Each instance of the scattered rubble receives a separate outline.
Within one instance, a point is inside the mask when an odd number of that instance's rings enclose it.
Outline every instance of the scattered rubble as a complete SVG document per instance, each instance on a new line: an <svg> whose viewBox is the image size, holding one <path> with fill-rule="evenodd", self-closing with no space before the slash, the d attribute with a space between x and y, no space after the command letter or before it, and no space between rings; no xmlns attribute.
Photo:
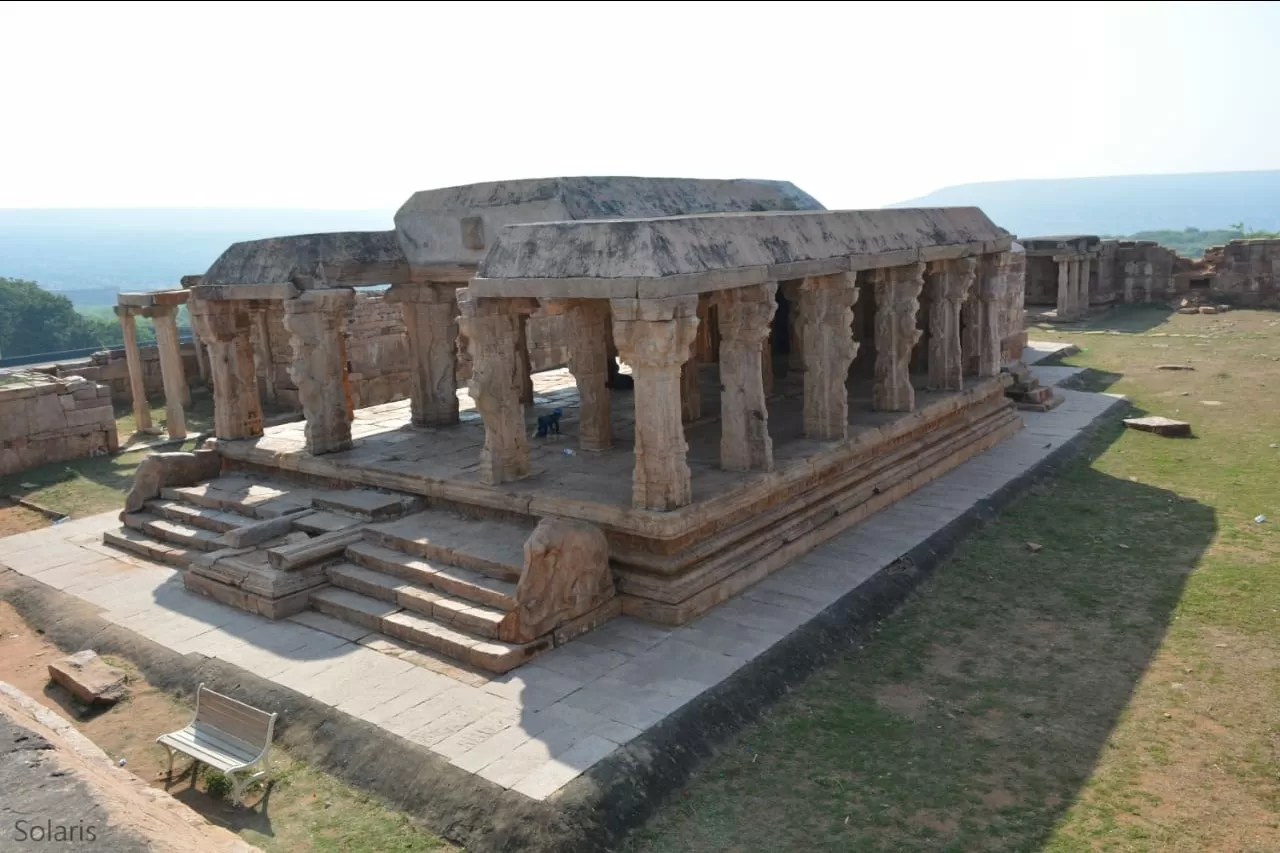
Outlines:
<svg viewBox="0 0 1280 853"><path fill-rule="evenodd" d="M1123 424L1129 428L1149 432L1168 437L1188 437L1192 435L1191 425L1186 422L1160 416L1148 416L1150 417L1132 418L1124 419Z"/></svg>

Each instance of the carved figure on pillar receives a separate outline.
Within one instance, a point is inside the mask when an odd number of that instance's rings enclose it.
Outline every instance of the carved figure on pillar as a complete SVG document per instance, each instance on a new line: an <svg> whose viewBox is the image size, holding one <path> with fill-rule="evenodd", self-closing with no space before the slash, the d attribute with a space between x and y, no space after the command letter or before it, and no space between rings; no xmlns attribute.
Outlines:
<svg viewBox="0 0 1280 853"><path fill-rule="evenodd" d="M393 284L386 298L401 305L410 351L410 396L412 421L415 425L436 427L456 424L460 420L457 394L458 310L453 287L444 284L422 283Z"/></svg>
<svg viewBox="0 0 1280 853"><path fill-rule="evenodd" d="M620 355L632 368L635 386L635 462L633 476L633 506L638 509L668 510L687 505L692 499L690 471L686 459L687 449L681 417L680 370L695 339L698 323L696 297L672 297L663 299L612 299L613 333Z"/></svg>
<svg viewBox="0 0 1280 853"><path fill-rule="evenodd" d="M484 484L495 485L527 476L530 470L528 444L525 432L524 406L521 399L525 361L519 357L517 350L520 337L520 313L528 313L528 307L512 299L472 299L464 288L457 292L460 315L459 322L467 341L472 367L468 388L484 423L485 438L480 457L479 478Z"/></svg>
<svg viewBox="0 0 1280 853"><path fill-rule="evenodd" d="M859 347L852 335L853 313L858 294L854 272L806 278L796 290L799 337L803 347L804 379L803 414L804 433L807 438L825 440L845 439L848 428L848 373Z"/></svg>
<svg viewBox="0 0 1280 853"><path fill-rule="evenodd" d="M351 430L353 407L349 381L345 321L354 303L354 292L348 289L305 291L298 297L284 301L284 327L289 332L292 354L289 374L297 387L305 419L305 438L308 452L314 455L349 449L352 445Z"/></svg>
<svg viewBox="0 0 1280 853"><path fill-rule="evenodd" d="M928 389L933 390L960 391L963 387L964 362L961 335L961 312L976 276L976 258L964 258L959 260L938 262L932 265L928 280L931 293L929 320L930 331L928 361Z"/></svg>
<svg viewBox="0 0 1280 853"><path fill-rule="evenodd" d="M721 421L721 468L732 471L770 471L773 467L772 444L768 429L765 374L772 364L764 358L771 324L776 310L776 283L770 283L720 291L715 296L719 319L720 335Z"/></svg>
<svg viewBox="0 0 1280 853"><path fill-rule="evenodd" d="M982 260L981 280L978 288L979 306L978 376L991 377L998 375L1001 369L1001 346L1003 334L1001 311L1006 287L1005 278L1010 261L1010 252L1002 252L997 254L984 256Z"/></svg>
<svg viewBox="0 0 1280 853"><path fill-rule="evenodd" d="M875 330L876 360L872 399L873 408L880 411L913 411L915 399L909 371L911 353L921 333L915 320L919 307L918 298L923 286L924 263L874 270L874 282L876 303Z"/></svg>
<svg viewBox="0 0 1280 853"><path fill-rule="evenodd" d="M194 330L207 347L214 400L214 435L220 439L254 438L262 435L262 413L255 373L248 311L237 301L215 301L192 298L188 304Z"/></svg>

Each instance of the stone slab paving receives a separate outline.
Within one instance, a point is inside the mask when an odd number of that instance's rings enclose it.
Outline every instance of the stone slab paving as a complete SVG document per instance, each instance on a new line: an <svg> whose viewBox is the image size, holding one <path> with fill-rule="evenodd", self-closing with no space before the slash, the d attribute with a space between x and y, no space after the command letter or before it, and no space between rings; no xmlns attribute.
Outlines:
<svg viewBox="0 0 1280 853"><path fill-rule="evenodd" d="M1037 463L1120 401L1116 396L1061 390L1066 402L1050 413L1023 413L1026 429L817 549L690 624L673 630L623 616L499 678L475 677L415 665L415 654L375 636L357 637L348 626L311 612L277 623L189 594L175 570L136 559L110 556L98 544L102 531L117 526L116 513L107 513L0 540L0 564L100 607L105 618L175 651L219 658L424 746L463 770L539 801L550 796L579 774L733 673L885 567Z"/></svg>

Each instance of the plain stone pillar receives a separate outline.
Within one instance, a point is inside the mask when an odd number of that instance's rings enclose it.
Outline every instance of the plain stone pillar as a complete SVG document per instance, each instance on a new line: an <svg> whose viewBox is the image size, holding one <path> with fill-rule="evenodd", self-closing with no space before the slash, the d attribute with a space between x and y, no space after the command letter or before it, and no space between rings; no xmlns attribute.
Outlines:
<svg viewBox="0 0 1280 853"><path fill-rule="evenodd" d="M209 379L209 370L207 353L203 344L197 336L193 342L193 347L197 364L198 374L201 381L207 383Z"/></svg>
<svg viewBox="0 0 1280 853"><path fill-rule="evenodd" d="M521 401L527 364L519 355L521 317L514 300L473 298L463 289L457 292L461 329L466 338L473 367L468 388L485 426L485 438L480 457L479 478L486 485L495 485L527 476L529 472L529 452L525 429L524 405Z"/></svg>
<svg viewBox="0 0 1280 853"><path fill-rule="evenodd" d="M128 306L117 306L115 310L121 323L124 346L131 393L132 405L136 426L136 431L141 433L150 430L152 425L149 403L147 399L141 357L137 342L135 310Z"/></svg>
<svg viewBox="0 0 1280 853"><path fill-rule="evenodd" d="M150 309L156 335L156 340L166 404L166 428L170 439L184 439L187 434L183 404L184 392L187 388L176 321L177 305L157 305Z"/></svg>
<svg viewBox="0 0 1280 853"><path fill-rule="evenodd" d="M940 391L962 391L964 368L961 335L961 311L976 276L976 258L965 258L959 260L938 262L933 265L928 281L930 297L928 356L928 389Z"/></svg>
<svg viewBox="0 0 1280 853"><path fill-rule="evenodd" d="M1135 287L1136 263L1129 262L1124 265L1123 294L1123 303L1130 304L1135 301Z"/></svg>
<svg viewBox="0 0 1280 853"><path fill-rule="evenodd" d="M189 305L193 326L197 334L207 347L214 400L214 435L220 439L254 438L262 435L262 412L257 386L248 312L241 302L232 301L192 300Z"/></svg>
<svg viewBox="0 0 1280 853"><path fill-rule="evenodd" d="M915 403L909 368L912 351L921 334L916 324L920 293L923 287L924 263L880 269L873 271L876 304L875 327L876 356L872 400L873 409L880 411L913 411Z"/></svg>
<svg viewBox="0 0 1280 853"><path fill-rule="evenodd" d="M993 377L999 374L1001 369L1001 346L1003 335L1001 317L1006 285L1005 276L1010 260L1009 252L1002 252L997 254L984 256L982 260L978 288L979 309L978 372L979 377Z"/></svg>
<svg viewBox="0 0 1280 853"><path fill-rule="evenodd" d="M859 348L852 335L853 313L858 294L854 272L805 279L797 290L793 316L797 317L804 363L803 426L806 438L825 440L837 440L846 438L848 427L848 372Z"/></svg>
<svg viewBox="0 0 1280 853"><path fill-rule="evenodd" d="M670 510L689 504L692 499L690 471L686 459L687 449L681 417L680 372L698 332L697 298L684 296L659 299L611 299L614 338L622 358L632 367L635 386L635 462L633 476L633 507L637 509Z"/></svg>
<svg viewBox="0 0 1280 853"><path fill-rule="evenodd" d="M1057 320L1071 319L1073 315L1072 306L1072 297L1070 281L1069 258L1065 256L1056 256L1052 259L1057 263L1058 280L1056 310Z"/></svg>
<svg viewBox="0 0 1280 853"><path fill-rule="evenodd" d="M315 455L349 449L352 445L351 429L353 408L347 367L348 361L344 322L354 303L354 292L348 289L306 291L297 297L284 301L284 327L289 332L292 354L289 372L298 390L305 420L306 451Z"/></svg>
<svg viewBox="0 0 1280 853"><path fill-rule="evenodd" d="M1086 255L1079 260L1079 287L1077 293L1077 309L1080 314L1087 314L1090 303L1090 292L1091 258Z"/></svg>
<svg viewBox="0 0 1280 853"><path fill-rule="evenodd" d="M612 419L608 369L609 305L602 300L572 302L566 311L568 332L568 367L575 380L579 395L579 447L587 451L601 451L612 447Z"/></svg>
<svg viewBox="0 0 1280 853"><path fill-rule="evenodd" d="M771 471L773 466L772 444L768 429L765 372L771 370L771 359L767 358L770 324L776 310L776 282L721 291L716 296L720 335L721 431L720 465L728 471Z"/></svg>
<svg viewBox="0 0 1280 853"><path fill-rule="evenodd" d="M516 352L520 363L521 381L521 387L520 402L527 406L532 406L534 401L534 393L532 381L532 372L530 355L528 345L527 325L529 316L521 313L518 317L518 336Z"/></svg>
<svg viewBox="0 0 1280 853"><path fill-rule="evenodd" d="M278 403L278 391L272 350L268 309L263 303L250 310L251 322L253 334L255 362L257 371L263 378L262 392L267 402Z"/></svg>
<svg viewBox="0 0 1280 853"><path fill-rule="evenodd" d="M458 311L454 288L438 284L409 283L392 285L388 293L388 299L401 305L409 345L411 418L414 425L434 427L448 426L459 422L459 403L457 395L457 353L459 333Z"/></svg>
<svg viewBox="0 0 1280 853"><path fill-rule="evenodd" d="M1072 258L1068 263L1068 287L1070 295L1070 318L1079 318L1082 312L1079 300L1080 292L1080 258Z"/></svg>

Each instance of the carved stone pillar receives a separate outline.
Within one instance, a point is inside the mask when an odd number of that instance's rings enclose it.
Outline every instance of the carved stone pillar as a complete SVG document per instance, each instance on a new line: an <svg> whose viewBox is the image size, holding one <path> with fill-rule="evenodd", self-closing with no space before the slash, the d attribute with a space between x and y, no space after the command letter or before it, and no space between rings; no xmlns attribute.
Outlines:
<svg viewBox="0 0 1280 853"><path fill-rule="evenodd" d="M932 265L928 281L930 292L928 372L928 389L941 391L958 391L962 389L964 369L961 335L961 312L976 276L977 261L972 257L957 260L938 262Z"/></svg>
<svg viewBox="0 0 1280 853"><path fill-rule="evenodd" d="M853 337L853 309L858 295L853 272L806 278L797 289L794 315L798 320L799 333L803 348L804 375L803 414L804 435L810 439L837 440L847 437L848 419L848 372L859 348Z"/></svg>
<svg viewBox="0 0 1280 853"><path fill-rule="evenodd" d="M579 446L583 450L600 452L612 446L612 420L608 370L609 304L602 300L584 300L571 303L567 308L568 354L568 367L576 382L580 400L579 421Z"/></svg>
<svg viewBox="0 0 1280 853"><path fill-rule="evenodd" d="M393 284L386 298L401 305L409 345L411 418L414 425L436 427L456 424L459 420L459 404L457 394L457 344L459 333L457 304L453 286L425 283Z"/></svg>
<svg viewBox="0 0 1280 853"><path fill-rule="evenodd" d="M306 291L296 298L284 301L284 327L289 332L292 356L289 373L298 390L305 420L306 450L314 455L350 449L352 443L351 432L353 410L348 373L348 361L345 331L345 320L354 303L354 292L348 289Z"/></svg>
<svg viewBox="0 0 1280 853"><path fill-rule="evenodd" d="M683 363L681 370L681 394L682 420L686 423L694 422L702 417L702 400L699 382L700 378L697 353L698 343L696 339L691 346L690 358Z"/></svg>
<svg viewBox="0 0 1280 853"><path fill-rule="evenodd" d="M1001 369L1001 344L1004 331L1001 323L1002 309L1006 285L1005 277L1010 260L1009 251L982 257L978 287L979 329L978 352L978 376L991 377L998 375Z"/></svg>
<svg viewBox="0 0 1280 853"><path fill-rule="evenodd" d="M166 428L170 439L181 439L187 436L184 409L184 391L188 394L176 323L177 305L156 305L149 310L154 325L166 405Z"/></svg>
<svg viewBox="0 0 1280 853"><path fill-rule="evenodd" d="M793 279L779 283L779 290L787 301L789 309L788 318L788 370L796 372L805 371L804 326L800 312L801 289L805 279Z"/></svg>
<svg viewBox="0 0 1280 853"><path fill-rule="evenodd" d="M532 377L531 360L528 346L527 325L529 318L528 314L519 314L518 339L516 352L521 364L521 375L522 379L520 401L527 406L533 406L534 396Z"/></svg>
<svg viewBox="0 0 1280 853"><path fill-rule="evenodd" d="M916 316L919 306L918 298L923 286L924 263L875 270L873 276L876 303L875 332L876 359L872 399L873 408L880 411L910 411L914 409L914 390L911 384L909 369L911 353L921 333L916 324Z"/></svg>
<svg viewBox="0 0 1280 853"><path fill-rule="evenodd" d="M1080 317L1082 313L1080 302L1080 259L1077 257L1070 260L1068 264L1068 269L1070 301L1070 317L1074 319Z"/></svg>
<svg viewBox="0 0 1280 853"><path fill-rule="evenodd" d="M188 305L195 332L207 347L214 402L214 435L220 439L254 438L262 435L262 413L254 366L249 313L243 303L231 300L217 301L191 299Z"/></svg>
<svg viewBox="0 0 1280 853"><path fill-rule="evenodd" d="M257 372L262 379L262 393L267 402L278 403L278 391L272 347L271 343L269 303L262 302L250 308L250 314L253 337L255 363Z"/></svg>
<svg viewBox="0 0 1280 853"><path fill-rule="evenodd" d="M1135 300L1135 286L1136 264L1132 262L1128 262L1124 266L1123 293L1123 302L1126 304L1132 304Z"/></svg>
<svg viewBox="0 0 1280 853"><path fill-rule="evenodd" d="M200 379L203 383L207 383L209 379L209 375L208 356L202 341L196 336L193 342L193 347L197 364L198 374Z"/></svg>
<svg viewBox="0 0 1280 853"><path fill-rule="evenodd" d="M121 324L131 395L132 405L137 432L146 432L152 428L150 408L147 398L141 357L137 342L135 308L118 305L115 310Z"/></svg>
<svg viewBox="0 0 1280 853"><path fill-rule="evenodd" d="M638 509L669 510L691 502L691 476L686 460L687 447L681 419L680 370L695 339L698 322L696 297L672 297L663 299L611 299L614 337L622 358L632 367L635 384L635 463L633 477L633 506Z"/></svg>
<svg viewBox="0 0 1280 853"><path fill-rule="evenodd" d="M721 291L716 294L720 331L721 431L721 468L732 471L769 471L773 468L772 443L768 431L768 413L765 400L765 371L771 371L771 360L766 357L771 320L776 310L776 282Z"/></svg>
<svg viewBox="0 0 1280 853"><path fill-rule="evenodd" d="M1085 255L1079 261L1079 287L1077 293L1077 310L1079 314L1087 314L1090 303L1091 256Z"/></svg>
<svg viewBox="0 0 1280 853"><path fill-rule="evenodd" d="M1072 319L1074 315L1070 276L1070 258L1066 256L1056 256L1052 259L1058 264L1058 281L1056 311L1057 319L1061 320Z"/></svg>
<svg viewBox="0 0 1280 853"><path fill-rule="evenodd" d="M525 429L524 405L521 401L527 364L519 355L521 305L516 300L472 298L466 289L457 292L461 329L467 340L472 366L468 389L484 422L485 438L480 457L479 478L484 484L495 485L524 477L529 473L529 452Z"/></svg>

